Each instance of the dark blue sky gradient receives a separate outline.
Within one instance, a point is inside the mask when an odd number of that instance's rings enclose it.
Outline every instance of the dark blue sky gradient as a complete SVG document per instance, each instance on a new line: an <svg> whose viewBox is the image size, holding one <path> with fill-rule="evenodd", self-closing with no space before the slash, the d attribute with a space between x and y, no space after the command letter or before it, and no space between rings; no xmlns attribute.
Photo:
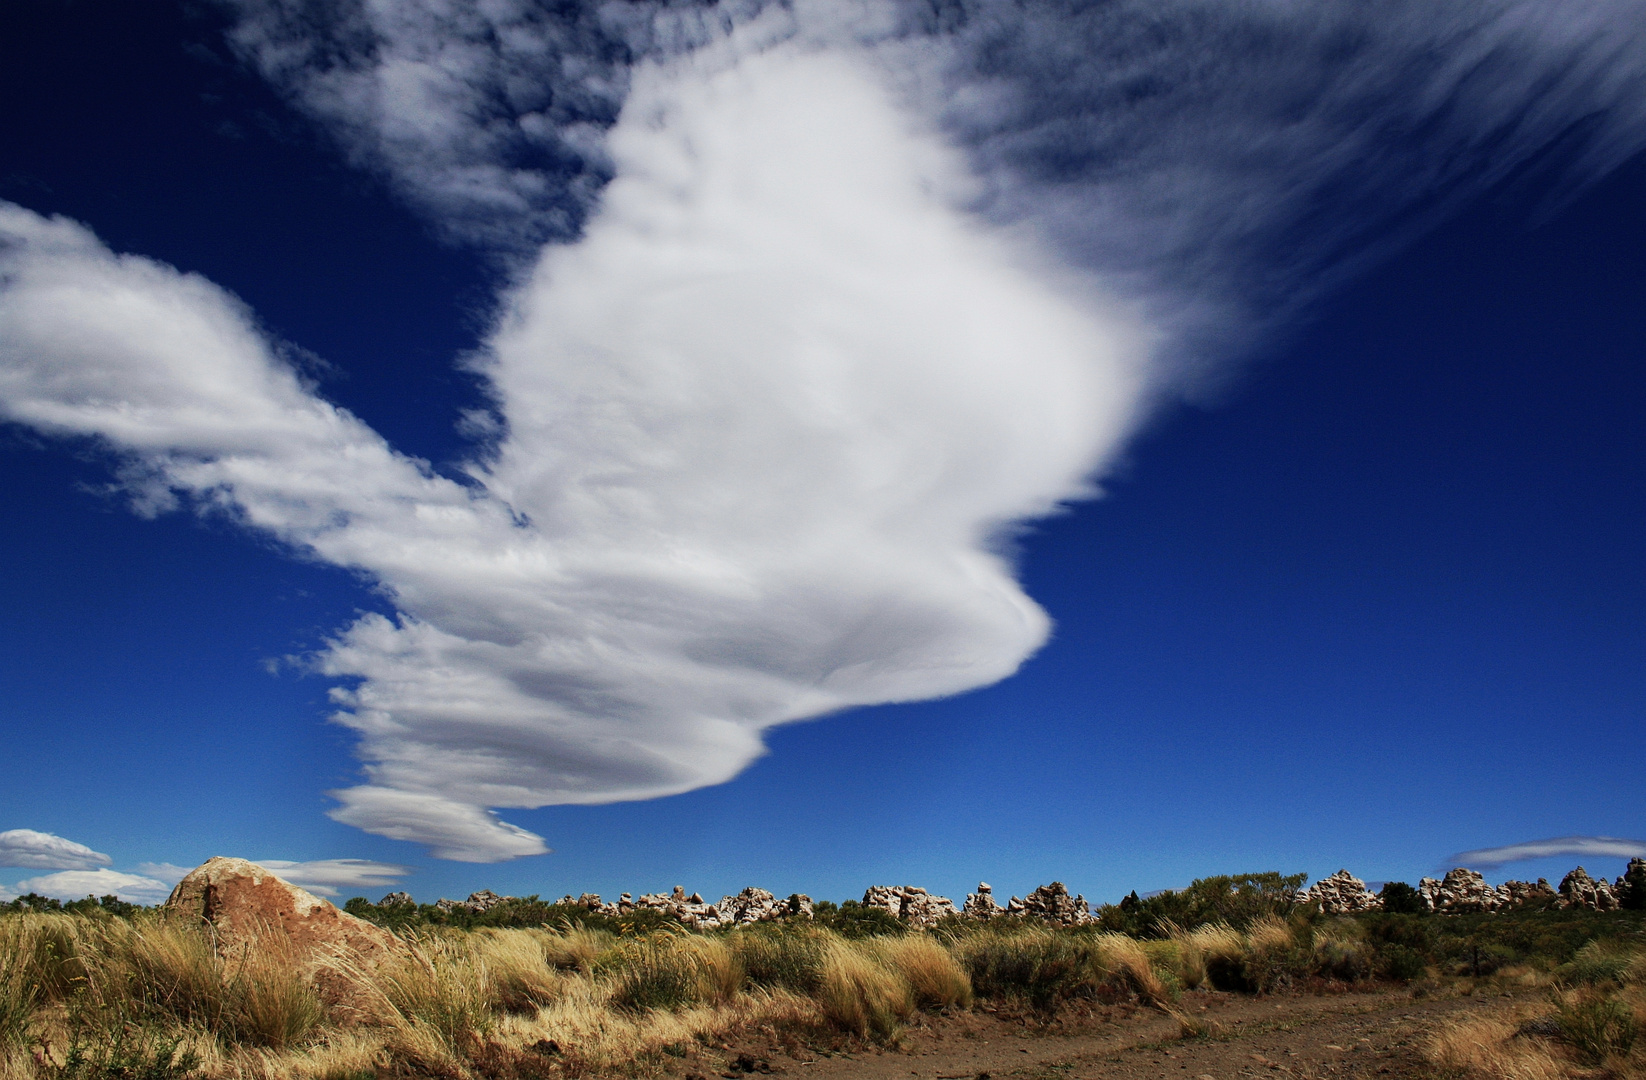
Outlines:
<svg viewBox="0 0 1646 1080"><path fill-rule="evenodd" d="M842 899L875 882L910 881L956 896L982 877L1009 893L1058 877L1095 900L1181 884L1203 874L1264 869L1416 880L1455 851L1573 833L1646 837L1638 777L1646 758L1646 162L1636 161L1542 226L1528 225L1536 199L1523 190L1486 202L1336 296L1311 323L1257 358L1215 406L1169 409L1134 446L1104 498L1037 527L1022 544L1026 587L1058 620L1057 638L1012 681L950 701L864 710L775 731L768 756L730 785L649 803L504 813L547 838L557 854L489 868L446 863L326 820L324 790L356 781L348 734L326 723L325 680L265 664L313 649L361 608L387 609L365 584L335 569L305 564L228 525L178 514L142 521L104 493L107 465L88 447L45 443L12 428L0 434L0 827L50 830L110 853L122 870L145 860L191 864L214 854L286 858L368 857L420 865L407 887L422 900L487 887L514 893L763 887ZM451 363L482 332L493 274L475 255L446 249L222 52L212 16L166 5L35 1L0 11L0 198L85 221L111 245L196 271L239 294L272 331L333 366L321 387L405 450L445 464L465 447L453 425L477 391ZM1563 874L1575 858L1506 867L1493 878ZM1615 876L1622 860L1586 860L1589 870Z"/></svg>

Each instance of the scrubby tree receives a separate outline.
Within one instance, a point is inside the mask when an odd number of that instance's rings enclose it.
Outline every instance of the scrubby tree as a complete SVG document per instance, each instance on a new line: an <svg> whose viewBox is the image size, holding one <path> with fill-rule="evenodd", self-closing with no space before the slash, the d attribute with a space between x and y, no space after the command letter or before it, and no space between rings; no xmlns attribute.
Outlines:
<svg viewBox="0 0 1646 1080"><path fill-rule="evenodd" d="M1417 889L1407 883L1399 881L1392 881L1384 884L1379 894L1384 911L1393 914L1420 914L1423 910L1421 897Z"/></svg>

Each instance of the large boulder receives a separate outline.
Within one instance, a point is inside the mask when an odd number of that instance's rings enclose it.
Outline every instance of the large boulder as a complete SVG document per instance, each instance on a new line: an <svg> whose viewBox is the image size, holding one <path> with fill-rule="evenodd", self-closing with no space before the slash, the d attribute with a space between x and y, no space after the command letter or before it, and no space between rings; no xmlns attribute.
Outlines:
<svg viewBox="0 0 1646 1080"><path fill-rule="evenodd" d="M957 914L954 904L950 899L929 893L924 888L912 886L871 886L866 891L862 900L863 906L884 910L916 927L927 928L934 926L943 918Z"/></svg>
<svg viewBox="0 0 1646 1080"><path fill-rule="evenodd" d="M272 934L301 956L344 949L367 957L397 950L397 940L388 931L343 912L327 901L285 881L267 869L243 859L214 857L185 876L173 890L164 907L169 911L202 919L214 928L218 949L232 949L255 943Z"/></svg>
<svg viewBox="0 0 1646 1080"><path fill-rule="evenodd" d="M329 1006L349 1010L362 1006L359 989L346 971L369 971L400 951L399 940L387 931L344 912L327 901L285 881L263 867L243 859L214 857L185 876L173 890L164 908L173 915L199 919L212 929L215 950L226 959L241 958L254 951L270 954L304 972Z"/></svg>
<svg viewBox="0 0 1646 1080"><path fill-rule="evenodd" d="M1345 868L1317 882L1298 896L1299 904L1316 906L1322 913L1331 915L1361 912L1381 909L1382 905L1380 898L1369 890L1364 882L1350 874Z"/></svg>

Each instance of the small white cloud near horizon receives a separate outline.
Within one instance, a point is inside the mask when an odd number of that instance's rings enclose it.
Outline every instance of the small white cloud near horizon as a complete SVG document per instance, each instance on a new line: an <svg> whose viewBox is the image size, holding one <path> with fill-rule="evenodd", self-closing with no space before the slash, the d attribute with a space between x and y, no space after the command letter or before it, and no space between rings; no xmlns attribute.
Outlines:
<svg viewBox="0 0 1646 1080"><path fill-rule="evenodd" d="M159 880L169 885L174 885L195 868L182 866L166 862L157 863L149 862L138 863L136 872L144 876Z"/></svg>
<svg viewBox="0 0 1646 1080"><path fill-rule="evenodd" d="M13 829L0 832L0 866L34 869L63 870L93 870L112 864L111 856L95 851L87 846L53 834L29 829Z"/></svg>
<svg viewBox="0 0 1646 1080"><path fill-rule="evenodd" d="M145 876L104 869L93 870L70 870L22 880L13 887L20 893L34 893L62 900L76 900L91 896L115 895L126 902L151 905L163 902L170 893L170 886L164 882Z"/></svg>
<svg viewBox="0 0 1646 1080"><path fill-rule="evenodd" d="M1448 866L1462 866L1475 869L1500 867L1507 864L1564 855L1623 858L1646 857L1646 841L1600 836L1573 835L1462 852L1452 855Z"/></svg>
<svg viewBox="0 0 1646 1080"><path fill-rule="evenodd" d="M281 879L315 894L329 898L338 896L340 889L373 890L390 888L413 871L413 867L370 860L346 858L304 861L257 859L252 861L277 875Z"/></svg>

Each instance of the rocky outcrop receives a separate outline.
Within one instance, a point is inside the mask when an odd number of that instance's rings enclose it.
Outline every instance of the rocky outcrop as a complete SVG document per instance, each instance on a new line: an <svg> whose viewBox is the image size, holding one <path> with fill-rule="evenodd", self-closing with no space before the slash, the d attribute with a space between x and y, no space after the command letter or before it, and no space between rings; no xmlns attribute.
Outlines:
<svg viewBox="0 0 1646 1080"><path fill-rule="evenodd" d="M1559 906L1566 909L1583 908L1599 911L1613 911L1619 908L1618 900L1610 884L1603 879L1597 881L1591 878L1583 867L1579 866L1565 876L1559 887Z"/></svg>
<svg viewBox="0 0 1646 1080"><path fill-rule="evenodd" d="M1381 909L1382 903L1379 897L1368 889L1364 881L1353 876L1345 868L1319 881L1298 895L1297 900L1300 904L1317 907L1323 914L1347 914Z"/></svg>
<svg viewBox="0 0 1646 1080"><path fill-rule="evenodd" d="M328 902L286 882L259 865L242 859L214 857L185 876L172 892L164 907L172 915L201 920L212 928L215 949L225 957L243 957L254 951L278 958L304 971L329 1006L345 1011L364 1009L367 1003L355 982L341 972L351 969L370 970L400 951L399 940L385 930L340 910ZM343 964L322 963L328 960L344 960Z"/></svg>
<svg viewBox="0 0 1646 1080"><path fill-rule="evenodd" d="M963 907L963 914L969 918L989 919L1005 913L1005 909L999 906L993 897L992 888L987 882L980 882L976 893L968 895Z"/></svg>
<svg viewBox="0 0 1646 1080"><path fill-rule="evenodd" d="M928 928L936 925L941 919L958 914L951 899L929 893L923 888L912 886L871 886L865 893L862 900L863 906L884 910L918 928Z"/></svg>
<svg viewBox="0 0 1646 1080"><path fill-rule="evenodd" d="M1559 897L1556 891L1546 879L1540 878L1536 883L1517 880L1508 880L1498 886L1496 891L1502 908L1527 907L1537 908L1554 906Z"/></svg>
<svg viewBox="0 0 1646 1080"><path fill-rule="evenodd" d="M1050 885L1040 886L1025 898L1011 897L1006 909L1006 914L1034 918L1066 926L1082 925L1094 921L1089 906L1082 895L1071 897L1063 883L1054 881Z"/></svg>
<svg viewBox="0 0 1646 1080"><path fill-rule="evenodd" d="M617 918L638 911L657 911L674 917L686 926L703 929L749 924L793 917L811 918L813 914L812 901L805 894L795 894L780 900L768 891L751 886L734 896L725 896L718 904L706 904L700 894L686 895L682 886L675 886L670 894L645 894L637 900L628 893L622 894L616 903L602 903L599 894L585 893L575 898L568 895L557 902L562 905L577 906Z"/></svg>
<svg viewBox="0 0 1646 1080"><path fill-rule="evenodd" d="M384 909L408 907L416 907L415 902L411 894L401 891L396 891L386 895L374 905Z"/></svg>
<svg viewBox="0 0 1646 1080"><path fill-rule="evenodd" d="M1503 905L1495 889L1487 883L1480 873L1464 868L1454 868L1439 881L1426 877L1420 880L1418 892L1426 910L1443 914L1457 914L1495 911Z"/></svg>
<svg viewBox="0 0 1646 1080"><path fill-rule="evenodd" d="M480 914L509 900L516 898L501 896L490 890L481 890L471 893L465 901L456 901L443 898L437 901L436 906L440 911L447 912L459 911L474 914Z"/></svg>

